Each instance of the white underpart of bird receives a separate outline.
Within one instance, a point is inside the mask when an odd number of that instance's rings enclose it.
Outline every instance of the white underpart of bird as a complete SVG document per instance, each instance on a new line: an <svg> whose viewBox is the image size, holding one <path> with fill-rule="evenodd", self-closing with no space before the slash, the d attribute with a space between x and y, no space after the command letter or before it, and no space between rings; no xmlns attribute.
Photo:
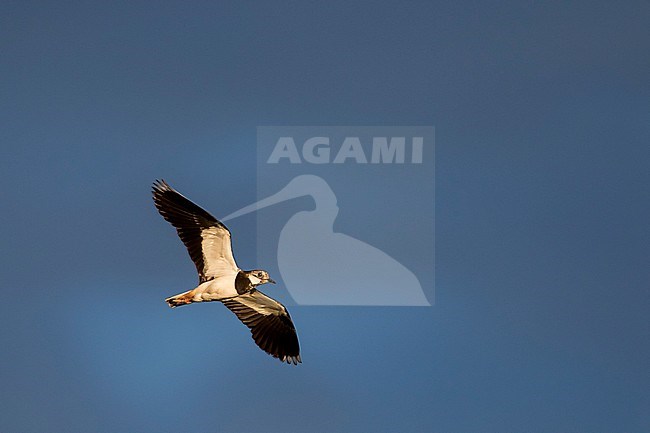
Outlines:
<svg viewBox="0 0 650 433"><path fill-rule="evenodd" d="M238 317L250 330L254 341L266 353L289 364L301 363L300 349L296 330L287 309L280 303L257 290L258 286L268 283L275 283L265 270L244 271L237 266L232 251L231 234L227 227L206 211L176 191L163 180L155 181L152 188L154 203L160 214L176 229L179 236L186 247L199 275L199 285L193 289L167 298L166 302L173 308L199 302L220 301Z"/></svg>

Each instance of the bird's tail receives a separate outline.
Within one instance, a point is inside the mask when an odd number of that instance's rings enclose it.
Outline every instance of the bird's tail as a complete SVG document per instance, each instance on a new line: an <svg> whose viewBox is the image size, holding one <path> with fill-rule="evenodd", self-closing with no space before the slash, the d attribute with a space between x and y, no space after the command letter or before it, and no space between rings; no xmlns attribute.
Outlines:
<svg viewBox="0 0 650 433"><path fill-rule="evenodd" d="M193 302L193 290L191 290L186 292L170 297L165 300L170 307L173 308L184 305L189 304Z"/></svg>

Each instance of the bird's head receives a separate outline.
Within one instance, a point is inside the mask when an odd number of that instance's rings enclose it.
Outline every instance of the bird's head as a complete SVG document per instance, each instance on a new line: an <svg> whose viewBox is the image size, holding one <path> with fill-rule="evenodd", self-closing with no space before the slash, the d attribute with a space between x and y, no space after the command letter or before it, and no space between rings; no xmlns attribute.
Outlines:
<svg viewBox="0 0 650 433"><path fill-rule="evenodd" d="M263 270L254 270L246 272L246 273L250 282L253 287L267 283L271 283L275 284L276 282L271 279L267 271Z"/></svg>

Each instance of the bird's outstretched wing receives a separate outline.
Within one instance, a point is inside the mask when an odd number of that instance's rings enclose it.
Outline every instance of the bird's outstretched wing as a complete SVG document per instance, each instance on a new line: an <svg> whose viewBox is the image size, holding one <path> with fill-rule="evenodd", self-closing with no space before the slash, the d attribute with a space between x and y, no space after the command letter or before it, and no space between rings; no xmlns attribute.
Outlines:
<svg viewBox="0 0 650 433"><path fill-rule="evenodd" d="M206 211L186 198L167 184L164 180L156 180L153 185L152 191L155 205L161 215L175 227L181 240L185 245L198 271L200 283L225 275L238 272L238 267L232 254L231 237L228 228Z"/></svg>
<svg viewBox="0 0 650 433"><path fill-rule="evenodd" d="M296 365L301 362L299 343L296 331L287 309L281 304L258 290L253 291L221 302L234 313L251 331L252 337L257 345L268 354L287 363Z"/></svg>

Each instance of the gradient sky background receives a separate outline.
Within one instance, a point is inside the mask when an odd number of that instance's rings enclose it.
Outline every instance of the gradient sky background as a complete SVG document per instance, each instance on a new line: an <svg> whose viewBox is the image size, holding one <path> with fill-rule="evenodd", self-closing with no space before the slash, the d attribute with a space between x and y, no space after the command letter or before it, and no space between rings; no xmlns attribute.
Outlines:
<svg viewBox="0 0 650 433"><path fill-rule="evenodd" d="M0 424L1 432L293 432L650 432L649 321L649 137L650 10L647 3L431 2L388 3L308 2L265 3L175 2L52 2L4 1L0 6L1 185ZM172 229L155 212L149 193L152 180L162 177L215 213L224 215L256 200L256 129L257 125L436 125L436 305L431 308L291 307L301 336L304 364L289 368L256 349L246 330L226 309L212 303L171 311L162 299L196 282L193 267ZM236 236L236 256L241 263L255 263L254 217L229 223Z"/></svg>

